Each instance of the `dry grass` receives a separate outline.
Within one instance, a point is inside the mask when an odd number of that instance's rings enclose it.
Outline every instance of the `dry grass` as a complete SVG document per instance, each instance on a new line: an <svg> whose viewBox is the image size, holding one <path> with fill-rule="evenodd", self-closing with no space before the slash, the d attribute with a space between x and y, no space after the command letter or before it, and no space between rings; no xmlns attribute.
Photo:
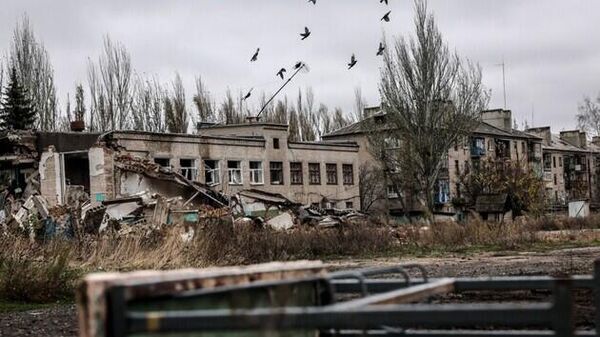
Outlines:
<svg viewBox="0 0 600 337"><path fill-rule="evenodd" d="M69 241L57 240L44 243L34 242L17 234L5 234L0 237L0 245L4 248L0 253L0 298L4 299L31 302L42 302L55 301L69 296L75 281L84 272L104 270L166 269L215 265L246 264L278 260L315 259L396 254L467 250L473 247L504 250L522 249L546 242L554 244L587 239L570 231L564 235L539 235L542 229L579 229L599 228L600 215L584 219L540 219L500 224L477 221L461 224L452 222L436 223L430 226L410 225L393 228L381 225L355 224L329 229L318 229L310 227L299 227L289 231L277 231L246 226L234 226L228 221L209 221L197 229L193 240L186 242L182 240L183 228L175 227L128 235L106 234L102 236L88 236ZM588 241L597 243L597 236L590 237Z"/></svg>

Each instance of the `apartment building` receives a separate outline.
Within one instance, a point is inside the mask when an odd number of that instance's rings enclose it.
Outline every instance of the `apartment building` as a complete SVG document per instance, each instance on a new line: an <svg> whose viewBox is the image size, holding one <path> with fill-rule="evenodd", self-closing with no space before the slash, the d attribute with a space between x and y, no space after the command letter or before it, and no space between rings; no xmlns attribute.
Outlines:
<svg viewBox="0 0 600 337"><path fill-rule="evenodd" d="M562 131L558 134L552 134L550 127L539 127L526 130L530 133L537 135L543 139L543 178L547 197L550 203L557 207L564 206L568 201L579 200L590 200L597 203L598 197L598 177L600 166L600 151L599 140L596 136L589 144L586 133L578 130Z"/></svg>
<svg viewBox="0 0 600 337"><path fill-rule="evenodd" d="M542 138L530 133L513 129L512 114L510 110L497 109L482 111L480 121L470 137L448 149L447 160L439 176L436 186L435 201L440 212L454 212L451 202L453 197L460 196L459 179L462 173L467 169L477 167L481 160L488 158L497 158L507 160L515 160L534 169L541 177L542 159ZM377 162L369 150L368 127L374 119L379 119L381 123L385 123L385 114L378 108L370 108L366 111L370 116L364 121L358 122L325 135L322 139L330 141L353 141L360 145L359 155L361 168L377 167ZM374 203L372 210L396 213L403 212L407 202L402 203L401 197L391 188L385 184L381 199ZM420 210L420 205L412 205L411 212Z"/></svg>
<svg viewBox="0 0 600 337"><path fill-rule="evenodd" d="M116 154L149 159L162 166L179 173L191 181L197 181L228 195L247 189L254 189L281 194L293 201L305 204L317 204L322 207L345 208L359 208L358 159L359 146L353 142L288 142L288 125L266 123L250 123L235 125L215 125L201 128L198 134L177 134L131 131L113 131L98 137L98 143L86 152L86 165L89 169L89 181L85 188L94 202L131 195L134 190L147 189L152 192L154 186L141 186L141 178L134 173L120 171L114 160ZM60 157L60 153L50 149L41 154L45 162L40 167L42 175L41 185L46 195L50 196L50 203L65 203L71 163L63 161L61 165L44 165L55 161L49 159ZM161 193L177 195L178 191L161 188ZM72 165L83 165L80 161Z"/></svg>

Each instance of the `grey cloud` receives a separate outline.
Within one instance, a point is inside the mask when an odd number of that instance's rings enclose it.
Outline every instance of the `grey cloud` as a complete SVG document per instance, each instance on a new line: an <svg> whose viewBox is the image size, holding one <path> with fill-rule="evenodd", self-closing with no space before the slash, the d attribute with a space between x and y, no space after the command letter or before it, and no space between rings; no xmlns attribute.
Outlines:
<svg viewBox="0 0 600 337"><path fill-rule="evenodd" d="M376 0L321 0L314 6L303 0L128 0L83 1L79 0L4 0L0 19L6 29L0 31L0 56L8 49L15 21L25 12L29 15L36 32L49 50L55 70L61 101L77 82L85 81L87 57L95 59L101 50L103 34L108 34L125 45L131 53L136 70L141 73L156 74L165 82L170 81L177 70L182 76L190 98L193 90L193 77L201 75L218 102L228 87L234 92L250 89L273 92L281 82L274 76L277 69L302 59L310 65L311 71L298 77L285 92L293 101L299 88L312 87L317 101L322 101L332 108L338 106L349 112L353 109L355 87L360 86L369 104L378 104L378 82L381 59L374 54L384 31L388 39L412 32L412 0L390 0L392 22L385 24L378 20L387 9ZM502 81L498 64L504 59L506 64L508 104L519 121L530 119L532 104L536 112L536 123L552 124L556 130L575 127L574 116L578 103L584 95L595 95L600 89L600 51L597 19L600 3L593 0L562 1L558 0L432 0L429 4L450 47L461 55L482 64L485 84L493 91L491 107L502 106ZM353 52L360 63L351 71L347 71L345 65ZM309 39L301 42L298 35L305 25L314 32ZM259 61L252 64L248 61L256 47L262 47ZM254 95L250 105L258 105L258 95Z"/></svg>

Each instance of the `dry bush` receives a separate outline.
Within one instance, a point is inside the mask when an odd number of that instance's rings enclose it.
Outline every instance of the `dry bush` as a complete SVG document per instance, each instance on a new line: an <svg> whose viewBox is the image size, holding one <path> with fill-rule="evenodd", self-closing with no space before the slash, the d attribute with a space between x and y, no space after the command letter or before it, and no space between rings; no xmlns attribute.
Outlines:
<svg viewBox="0 0 600 337"><path fill-rule="evenodd" d="M523 222L508 222L504 223L486 222L478 220L474 220L463 224L454 222L437 222L426 228L413 227L408 229L408 242L422 248L437 248L453 250L476 246L492 246L504 249L513 249L526 244L531 244L537 240L535 235L536 229L531 224Z"/></svg>
<svg viewBox="0 0 600 337"><path fill-rule="evenodd" d="M0 241L5 248L0 255L0 298L16 301L26 302L45 303L72 298L72 290L79 276L79 272L70 266L72 248L70 243L62 241L54 241L40 245L30 242L26 239L20 237L4 236Z"/></svg>
<svg viewBox="0 0 600 337"><path fill-rule="evenodd" d="M248 226L236 227L226 222L213 222L206 225L203 231L199 233L194 244L196 260L204 261L209 264L241 264L254 263L277 260L304 259L316 259L335 256L348 256L362 254L382 253L391 250L397 241L390 230L385 227L362 224L353 224L341 226L337 228L323 229L301 226L289 231L276 231L268 228L258 229Z"/></svg>
<svg viewBox="0 0 600 337"><path fill-rule="evenodd" d="M540 230L550 231L551 230L571 230L594 229L600 229L600 214L591 214L590 216L581 218L570 218L566 216L545 216L534 219L528 220L531 225Z"/></svg>

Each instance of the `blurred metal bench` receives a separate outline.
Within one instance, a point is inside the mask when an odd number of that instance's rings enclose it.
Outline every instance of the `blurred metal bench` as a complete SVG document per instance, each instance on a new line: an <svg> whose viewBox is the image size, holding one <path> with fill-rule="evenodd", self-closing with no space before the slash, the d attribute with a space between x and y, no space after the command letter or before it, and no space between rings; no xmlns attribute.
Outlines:
<svg viewBox="0 0 600 337"><path fill-rule="evenodd" d="M594 330L575 330L573 289L591 289L595 308L594 319L597 328L600 321L600 263L596 261L594 275L554 278L545 276L529 277L449 278L429 279L424 268L418 265L402 265L390 267L372 268L327 273L321 262L298 262L250 266L243 269L231 268L193 271L175 276L177 272L151 272L145 277L123 274L113 274L115 278L95 276L87 277L80 290L79 301L81 336L91 337L152 336L335 336L470 336L598 336ZM549 290L551 301L545 302L491 303L427 303L432 296L456 292L481 291Z"/></svg>

